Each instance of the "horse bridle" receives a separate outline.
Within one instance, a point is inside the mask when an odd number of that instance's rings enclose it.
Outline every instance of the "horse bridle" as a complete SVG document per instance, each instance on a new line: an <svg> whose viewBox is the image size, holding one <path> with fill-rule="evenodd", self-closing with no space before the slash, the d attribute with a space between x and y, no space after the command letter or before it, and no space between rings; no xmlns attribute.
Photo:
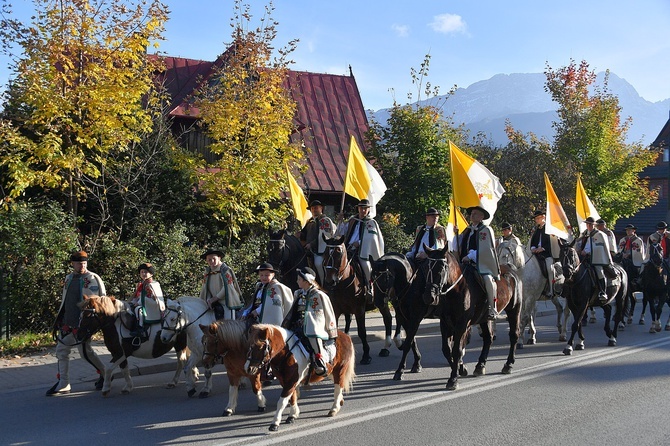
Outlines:
<svg viewBox="0 0 670 446"><path fill-rule="evenodd" d="M219 343L218 334L211 336L214 338L214 342L213 342L215 353L210 353L205 347L206 340L208 336L207 335L203 336L201 341L203 345L203 359L208 356L214 356L214 363L222 363L225 357L229 351L226 351L220 355L219 351L218 344Z"/></svg>
<svg viewBox="0 0 670 446"><path fill-rule="evenodd" d="M449 274L445 274L443 278L441 276L439 284L440 294L446 294L456 287L456 286L463 278L463 273L461 273L457 280L446 289L446 291L442 291L448 283L449 279ZM442 263L446 265L442 268L448 270L448 259L444 258L437 259L427 258L428 264L428 273L426 279L426 283L433 283L432 279L433 271L433 263Z"/></svg>
<svg viewBox="0 0 670 446"><path fill-rule="evenodd" d="M247 358L250 366L260 369L266 366L270 362L271 356L271 346L269 340L266 339L263 343L262 354L262 359L258 360L252 356L255 346L250 346L248 351Z"/></svg>
<svg viewBox="0 0 670 446"><path fill-rule="evenodd" d="M182 316L184 313L182 309L181 304L177 304L177 309L167 307L161 319L161 330L166 331L170 331L174 332L174 336L182 332L195 323L207 313L210 309L208 308L196 318L192 321L186 324L183 324ZM171 312L177 313L177 323L174 328L167 325L167 314Z"/></svg>
<svg viewBox="0 0 670 446"><path fill-rule="evenodd" d="M281 271L284 264L290 258L291 250L285 239L270 239L268 243L277 243L277 250L281 249L282 255L278 265L279 270ZM303 259L307 256L307 252L305 251L295 264L286 270L282 271L282 275L286 275L297 269Z"/></svg>
<svg viewBox="0 0 670 446"><path fill-rule="evenodd" d="M343 279L346 272L351 265L352 260L353 262L353 255L350 260L347 255L347 261L343 267L335 266L333 257L332 252L330 252L328 257L328 261L324 266L324 271L333 270L337 270L337 278L334 282L335 285ZM343 252L346 252L346 248L344 244L338 245L331 245L327 246L327 250L331 251L335 249L339 247L342 247Z"/></svg>

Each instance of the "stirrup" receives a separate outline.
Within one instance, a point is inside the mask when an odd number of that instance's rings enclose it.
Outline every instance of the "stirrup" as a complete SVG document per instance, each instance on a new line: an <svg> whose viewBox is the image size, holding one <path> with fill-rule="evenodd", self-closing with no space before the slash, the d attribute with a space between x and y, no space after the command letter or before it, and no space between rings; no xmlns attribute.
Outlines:
<svg viewBox="0 0 670 446"><path fill-rule="evenodd" d="M134 336L131 342L131 344L133 347L137 347L141 346L142 340L140 336L138 335L136 336Z"/></svg>

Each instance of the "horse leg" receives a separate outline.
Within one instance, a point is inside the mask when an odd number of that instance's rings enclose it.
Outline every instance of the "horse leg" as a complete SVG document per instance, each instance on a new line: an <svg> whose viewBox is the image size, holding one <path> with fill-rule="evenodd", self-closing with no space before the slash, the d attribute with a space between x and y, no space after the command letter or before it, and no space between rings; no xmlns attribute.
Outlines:
<svg viewBox="0 0 670 446"><path fill-rule="evenodd" d="M645 315L648 303L648 292L643 292L642 307L641 315L638 324L640 325L644 325L645 323Z"/></svg>
<svg viewBox="0 0 670 446"><path fill-rule="evenodd" d="M605 324L604 329L607 338L611 340L613 332L612 333L611 322L611 317L612 309L611 305L607 304L602 307L604 311Z"/></svg>
<svg viewBox="0 0 670 446"><path fill-rule="evenodd" d="M288 389L284 388L279 398L277 403L277 407L273 421L269 428L270 431L277 431L281 422L283 412L290 402L293 404L298 401L295 396L295 385Z"/></svg>
<svg viewBox="0 0 670 446"><path fill-rule="evenodd" d="M487 359L489 354L493 339L493 334L492 334L490 321L486 321L488 322L481 323L480 326L482 332L483 344L482 350L479 357L478 362L473 373L473 376L482 376L486 374L485 368Z"/></svg>
<svg viewBox="0 0 670 446"><path fill-rule="evenodd" d="M228 401L227 405L222 414L223 417L227 417L232 416L235 412L238 400L239 387L239 383L240 379L239 377L228 374L229 382L229 394Z"/></svg>
<svg viewBox="0 0 670 446"><path fill-rule="evenodd" d="M347 313L344 314L345 322L345 326L343 331L347 334L349 334L351 322L351 314Z"/></svg>
<svg viewBox="0 0 670 446"><path fill-rule="evenodd" d="M204 372L205 380L205 385L199 394L199 398L206 398L210 395L212 387L212 368L205 368ZM197 367L193 367L194 373L196 375L198 371ZM197 381L197 374L196 379Z"/></svg>
<svg viewBox="0 0 670 446"><path fill-rule="evenodd" d="M112 363L112 365L104 368L103 375L104 379L103 380L103 387L101 390L103 398L104 397L108 396L110 392L111 388L112 377L113 373L116 368L117 364ZM125 379L125 374L124 377Z"/></svg>
<svg viewBox="0 0 670 446"><path fill-rule="evenodd" d="M393 377L393 380L402 380L404 372L406 365L406 359L410 349L411 349L414 342L415 337L418 330L419 323L415 323L414 321L406 321L405 328L406 334L406 338L403 344L401 359L399 363L398 367Z"/></svg>
<svg viewBox="0 0 670 446"><path fill-rule="evenodd" d="M296 387L290 400L289 414L286 420L286 424L294 424L295 420L299 418L300 413L300 409L298 405L299 391L299 387Z"/></svg>
<svg viewBox="0 0 670 446"><path fill-rule="evenodd" d="M578 312L576 307L571 306L570 309L574 317L573 323L571 325L571 334L569 338L566 346L563 351L563 355L571 355L574 349L573 346L574 339L575 337L581 329L583 317L585 316L587 311L587 307L585 307L580 311Z"/></svg>
<svg viewBox="0 0 670 446"><path fill-rule="evenodd" d="M340 410L342 405L344 404L343 391L342 387L337 383L334 386L334 400L333 405L326 416L330 417L334 417Z"/></svg>
<svg viewBox="0 0 670 446"><path fill-rule="evenodd" d="M390 354L389 348L392 344L392 340L391 336L393 325L393 321L391 313L388 304L384 303L378 307L379 311L382 316L385 328L385 343L379 354L380 357L388 357Z"/></svg>
<svg viewBox="0 0 670 446"><path fill-rule="evenodd" d="M508 313L509 329L510 346L507 361L502 370L502 374L510 374L515 360L515 354L516 348L519 338L520 310L522 309L518 306Z"/></svg>
<svg viewBox="0 0 670 446"><path fill-rule="evenodd" d="M362 312L358 312L355 316L357 325L357 331L358 335L362 342L363 354L359 364L363 365L367 365L371 363L370 348L369 344L367 340L367 333L365 321L365 312L363 309Z"/></svg>
<svg viewBox="0 0 670 446"><path fill-rule="evenodd" d="M259 372L252 377L249 377L251 384L253 393L254 393L257 399L257 412L261 413L265 412L266 408L266 399L262 392L262 386Z"/></svg>
<svg viewBox="0 0 670 446"><path fill-rule="evenodd" d="M418 348L418 344L417 343L416 338L414 338L411 343L411 347L414 357L414 362L410 371L412 373L421 373L422 371L421 358L421 354Z"/></svg>
<svg viewBox="0 0 670 446"><path fill-rule="evenodd" d="M125 385L122 390L122 394L128 394L132 391L134 387L133 382L131 377L127 359L123 359L121 362L120 367L125 381ZM104 385L103 388L104 391Z"/></svg>
<svg viewBox="0 0 670 446"><path fill-rule="evenodd" d="M180 376L184 369L186 364L189 362L188 350L185 347L183 350L177 351L177 366L173 377L171 381L167 383L166 388L175 388L179 381ZM196 377L198 374L197 370L194 372ZM194 364L191 368L196 368Z"/></svg>

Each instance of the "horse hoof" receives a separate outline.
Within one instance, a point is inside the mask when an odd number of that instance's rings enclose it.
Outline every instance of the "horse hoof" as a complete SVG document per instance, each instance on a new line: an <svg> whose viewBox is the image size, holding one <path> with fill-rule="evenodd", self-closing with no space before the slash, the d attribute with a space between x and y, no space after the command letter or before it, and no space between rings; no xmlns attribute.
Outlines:
<svg viewBox="0 0 670 446"><path fill-rule="evenodd" d="M583 344L579 344L575 345L575 350L579 350L580 351L585 349L585 345Z"/></svg>
<svg viewBox="0 0 670 446"><path fill-rule="evenodd" d="M608 346L612 347L617 345L617 341L615 340L610 339L608 342Z"/></svg>
<svg viewBox="0 0 670 446"><path fill-rule="evenodd" d="M259 413L263 413L267 410L266 409L265 407L260 407L260 405L257 409L257 412Z"/></svg>
<svg viewBox="0 0 670 446"><path fill-rule="evenodd" d="M664 329L666 330L664 331L670 331L670 324L666 324Z"/></svg>
<svg viewBox="0 0 670 446"><path fill-rule="evenodd" d="M563 354L566 355L571 355L573 351L574 350L570 347L566 347L565 349L564 347Z"/></svg>
<svg viewBox="0 0 670 446"><path fill-rule="evenodd" d="M368 354L368 356L363 356L363 357L360 362L361 365L369 365L371 362L371 358Z"/></svg>
<svg viewBox="0 0 670 446"><path fill-rule="evenodd" d="M422 371L422 366L420 365L414 365L411 370L411 373L421 373Z"/></svg>
<svg viewBox="0 0 670 446"><path fill-rule="evenodd" d="M474 373L473 371L473 376L483 376L486 374L485 367L485 366L478 364L475 368Z"/></svg>
<svg viewBox="0 0 670 446"><path fill-rule="evenodd" d="M624 331L626 326L626 325L623 321L621 322L620 322L618 327L619 331Z"/></svg>
<svg viewBox="0 0 670 446"><path fill-rule="evenodd" d="M199 393L199 397L200 399L204 399L209 397L209 392L205 391L203 391Z"/></svg>
<svg viewBox="0 0 670 446"><path fill-rule="evenodd" d="M328 412L327 416L329 417L333 417L337 415L338 411L339 410L333 409L332 409Z"/></svg>
<svg viewBox="0 0 670 446"><path fill-rule="evenodd" d="M396 371L393 377L393 381L394 380L398 381L403 380L403 372L397 371Z"/></svg>
<svg viewBox="0 0 670 446"><path fill-rule="evenodd" d="M596 323L596 318L594 317L590 317L588 321L591 324Z"/></svg>
<svg viewBox="0 0 670 446"><path fill-rule="evenodd" d="M279 427L277 424L272 424L271 426L270 424L269 431L274 432L278 431Z"/></svg>
<svg viewBox="0 0 670 446"><path fill-rule="evenodd" d="M166 386L167 389L171 389L176 387L177 386L173 383L168 383Z"/></svg>
<svg viewBox="0 0 670 446"><path fill-rule="evenodd" d="M649 333L655 334L656 332L655 326L652 324L651 328L649 329Z"/></svg>
<svg viewBox="0 0 670 446"><path fill-rule="evenodd" d="M630 316L627 320L627 324L630 325L634 324L633 323L633 318L631 317Z"/></svg>
<svg viewBox="0 0 670 446"><path fill-rule="evenodd" d="M125 389L121 391L122 395L129 395L130 393L130 391Z"/></svg>
<svg viewBox="0 0 670 446"><path fill-rule="evenodd" d="M385 348L381 350L379 354L380 357L388 357L390 355L390 351L387 349Z"/></svg>
<svg viewBox="0 0 670 446"><path fill-rule="evenodd" d="M102 391L102 393L101 393L103 397L107 397L109 395L110 391L109 390L107 391Z"/></svg>
<svg viewBox="0 0 670 446"><path fill-rule="evenodd" d="M458 386L458 382L455 380L449 379L446 386L446 390L451 390L449 391L457 390Z"/></svg>
<svg viewBox="0 0 670 446"><path fill-rule="evenodd" d="M510 364L505 364L505 365L502 370L502 374L511 374L512 370L512 365Z"/></svg>
<svg viewBox="0 0 670 446"><path fill-rule="evenodd" d="M231 409L225 409L223 413L222 414L223 417L229 417L233 415L234 413L235 412Z"/></svg>
<svg viewBox="0 0 670 446"><path fill-rule="evenodd" d="M530 345L534 345L536 344L536 340L534 338L530 338L527 340L527 344Z"/></svg>
<svg viewBox="0 0 670 446"><path fill-rule="evenodd" d="M194 396L196 392L196 390L194 389L192 389L188 391L187 394L189 398Z"/></svg>
<svg viewBox="0 0 670 446"><path fill-rule="evenodd" d="M563 335L560 335L559 338L559 342L566 342L567 340L567 336Z"/></svg>
<svg viewBox="0 0 670 446"><path fill-rule="evenodd" d="M292 416L288 416L286 420L286 424L293 424L295 422L296 418L295 416L291 415Z"/></svg>
<svg viewBox="0 0 670 446"><path fill-rule="evenodd" d="M467 367L463 364L462 363L459 367L459 376L463 377L467 377L468 376L468 372Z"/></svg>
<svg viewBox="0 0 670 446"><path fill-rule="evenodd" d="M640 319L638 323L640 325L645 325L645 323L644 319Z"/></svg>
<svg viewBox="0 0 670 446"><path fill-rule="evenodd" d="M522 349L524 348L524 344L522 342L518 342L517 345L517 349Z"/></svg>

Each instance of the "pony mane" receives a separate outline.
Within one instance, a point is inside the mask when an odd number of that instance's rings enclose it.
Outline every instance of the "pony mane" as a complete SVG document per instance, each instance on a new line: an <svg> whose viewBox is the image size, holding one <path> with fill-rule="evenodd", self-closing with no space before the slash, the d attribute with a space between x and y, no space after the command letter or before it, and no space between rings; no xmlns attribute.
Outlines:
<svg viewBox="0 0 670 446"><path fill-rule="evenodd" d="M281 335L280 328L274 325L268 324L257 324L252 326L249 332L249 343L252 345L261 342L259 338L260 333L263 332L267 333L267 339L273 339L278 336L283 339L283 336Z"/></svg>
<svg viewBox="0 0 670 446"><path fill-rule="evenodd" d="M222 320L215 322L217 329L217 338L228 346L230 350L242 351L246 352L247 347L246 340L247 342L246 329L246 322L241 320Z"/></svg>
<svg viewBox="0 0 670 446"><path fill-rule="evenodd" d="M114 316L120 312L125 310L126 306L124 302L112 296L102 296L92 295L77 305L82 309L86 308L90 308L104 316Z"/></svg>
<svg viewBox="0 0 670 446"><path fill-rule="evenodd" d="M199 297L193 296L181 296L174 300L168 299L167 305L170 306L170 303L174 303L173 305L177 304L185 306L195 305L196 306L206 307L207 305L206 301L205 301Z"/></svg>

